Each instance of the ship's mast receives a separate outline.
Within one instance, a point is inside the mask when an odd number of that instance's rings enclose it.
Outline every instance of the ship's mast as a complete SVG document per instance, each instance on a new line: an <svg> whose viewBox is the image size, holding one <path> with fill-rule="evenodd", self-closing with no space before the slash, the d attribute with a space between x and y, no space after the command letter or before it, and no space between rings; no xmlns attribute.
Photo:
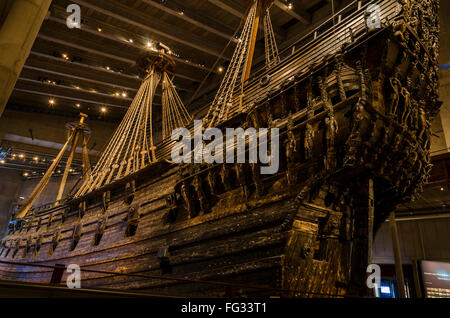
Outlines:
<svg viewBox="0 0 450 318"><path fill-rule="evenodd" d="M83 175L88 177L90 170L87 146L87 135L91 132L84 121L88 116L80 112L80 118L79 122L66 124L70 132L67 140L63 147L49 168L20 209L14 218L17 219L23 218L31 208L33 204L45 188L64 155L70 144L70 150L57 196L55 205L58 205L63 197L64 191L75 153L79 140L83 140L82 148L83 166Z"/></svg>
<svg viewBox="0 0 450 318"><path fill-rule="evenodd" d="M254 51L256 43L257 37L260 18L261 9L263 0L257 0L256 3L256 15L254 19L252 29L247 58L245 66L244 77L243 75L242 81L245 82L250 76L251 69L253 61Z"/></svg>
<svg viewBox="0 0 450 318"><path fill-rule="evenodd" d="M253 0L235 50L232 58L214 100L211 105L205 118L206 124L210 127L219 122L227 119L230 107L239 100L243 93L243 86L250 76L252 66L260 19L262 12L264 15L264 30L266 54L266 65L269 68L279 62L278 51L269 12L273 0Z"/></svg>
<svg viewBox="0 0 450 318"><path fill-rule="evenodd" d="M161 85L162 93L161 103L162 131L161 136L163 140L170 137L174 129L186 126L193 120L180 98L172 81L174 75L175 63L170 55L170 49L161 44L161 50L151 50L144 53L137 61L138 70L144 79L133 101L119 126L114 133L102 155L92 172L90 177L86 179L76 193L75 198L87 193L142 169L158 160L156 149L153 112L154 108L154 99L157 88Z"/></svg>

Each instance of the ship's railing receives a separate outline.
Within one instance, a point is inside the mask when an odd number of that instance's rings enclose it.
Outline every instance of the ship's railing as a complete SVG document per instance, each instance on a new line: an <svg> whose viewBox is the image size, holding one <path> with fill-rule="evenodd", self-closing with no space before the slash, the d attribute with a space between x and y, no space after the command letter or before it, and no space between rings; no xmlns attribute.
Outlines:
<svg viewBox="0 0 450 318"><path fill-rule="evenodd" d="M285 48L280 50L279 55L282 61L295 54L299 50L311 43L331 29L340 26L344 21L359 12L356 10L360 10L367 5L374 4L379 0L364 0L362 1L353 1L343 8L339 9L335 14L330 17L328 17L321 23L299 39ZM243 84L246 85L261 77L262 73L266 73L267 69L265 66L252 72L251 77Z"/></svg>
<svg viewBox="0 0 450 318"><path fill-rule="evenodd" d="M238 290L241 294L244 291L256 293L262 293L273 296L280 297L296 297L300 296L305 297L349 298L361 298L356 296L301 291L288 289L263 286L259 286L247 284L213 281L172 277L167 277L154 275L131 273L126 273L110 271L92 270L81 267L81 273L89 273L107 275L107 278L124 277L141 281L146 280L153 282L158 281L168 283L189 284L214 286L219 289L223 288L223 293L225 297L233 297ZM0 260L0 264L22 267L21 272L28 272L29 268L25 271L25 267L35 267L49 269L52 274L49 282L50 286L64 286L63 277L66 270L66 266L62 264L49 265L32 263L3 261ZM174 295L172 293L169 295L162 294L158 296L184 297L195 296L197 295ZM120 291L116 289L105 289L105 291ZM152 288L157 289L159 286L151 286L146 289ZM0 268L0 279L2 273ZM151 295L155 295L153 292Z"/></svg>
<svg viewBox="0 0 450 318"><path fill-rule="evenodd" d="M303 73L304 77L308 76L308 69L312 65L321 63L324 57L331 56L342 50L342 45L351 45L358 41L359 36L364 35L367 30L366 12L369 5L377 5L380 10L380 17L383 22L389 21L394 18L398 13L398 2L395 0L374 0L365 2L364 6L361 1L356 1L346 7L337 14L337 20L333 25L333 16L323 23L280 54L287 54L291 52L287 57L284 57L281 63L272 69L258 76L252 76L244 85L243 91L246 92L241 106L237 97L232 106L231 116L247 105L264 91L269 91L281 83L279 82L299 73ZM260 79L266 75L278 80L274 80L261 90L259 83ZM235 94L240 95L240 89L236 88Z"/></svg>
<svg viewBox="0 0 450 318"><path fill-rule="evenodd" d="M245 83L244 87L236 88L233 94L234 98L228 113L228 119L243 111L254 101L259 97L263 96L287 79L298 74L303 74L303 79L309 75L308 71L312 65L318 65L322 63L324 57L331 56L339 52L344 44L350 45L357 45L359 38L367 33L366 16L366 12L369 5L377 5L380 10L381 21L385 23L394 19L399 13L399 3L395 0L373 0L369 1L354 1L335 15L337 19L336 23L333 27L333 17L331 17L291 46L283 51L282 54L287 56L277 65L269 70L265 70L262 74L253 76ZM157 159L169 158L173 143L169 138L160 142L157 146ZM263 87L259 84L261 78L268 75L271 79L267 86ZM296 77L296 82L300 79ZM192 126L187 128L192 130Z"/></svg>
<svg viewBox="0 0 450 318"><path fill-rule="evenodd" d="M398 11L398 2L395 0L371 0L369 1L355 1L339 11L293 44L289 47L280 52L283 57L281 62L270 70L262 69L264 72L261 74L255 73L245 84L245 86L237 89L234 94L235 98L229 111L228 117L232 117L248 107L255 99L264 95L288 78L301 73L306 78L310 66L321 63L324 57L334 54L340 50L343 44L355 44L351 34L357 35L366 32L366 20L365 13L369 5L374 4L379 6L380 12L381 20L385 21L394 18ZM156 145L157 151L158 160L170 158L173 141L169 139L165 139ZM259 84L260 79L268 74L271 79L269 84L265 87L261 87ZM59 208L54 207L44 206L44 210L49 211L55 211ZM39 215L42 207L37 210ZM188 127L192 132L192 125Z"/></svg>
<svg viewBox="0 0 450 318"><path fill-rule="evenodd" d="M284 55L291 51L291 54L284 58L282 62L258 76L253 76L245 85L245 87L237 88L234 95L234 99L228 113L228 119L246 110L252 102L261 97L278 86L284 81L295 75L297 81L301 80L308 77L311 65L322 65L324 57L331 56L341 50L342 46L345 44L357 46L359 42L358 36L363 36L367 33L366 18L366 11L368 6L375 3L380 9L380 16L382 21L388 21L394 18L399 13L398 8L398 2L395 0L372 0L368 1L355 1L334 15L335 25L333 22L333 16L328 19L312 31L300 39L287 49L281 52ZM168 138L156 144L156 156L158 160L170 159L172 147L175 142ZM270 81L268 85L262 88L258 80L267 75L271 77ZM191 134L193 134L193 124L186 127L191 130Z"/></svg>

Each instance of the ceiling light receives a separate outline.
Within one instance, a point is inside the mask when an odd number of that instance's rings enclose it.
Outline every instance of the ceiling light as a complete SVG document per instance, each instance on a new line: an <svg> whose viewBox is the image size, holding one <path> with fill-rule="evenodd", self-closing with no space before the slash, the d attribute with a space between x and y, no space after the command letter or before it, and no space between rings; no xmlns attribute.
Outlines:
<svg viewBox="0 0 450 318"><path fill-rule="evenodd" d="M50 99L49 102L50 105L54 105L55 104L55 100L54 99Z"/></svg>
<svg viewBox="0 0 450 318"><path fill-rule="evenodd" d="M98 27L97 31L98 29L98 32L102 32L102 28Z"/></svg>
<svg viewBox="0 0 450 318"><path fill-rule="evenodd" d="M120 93L118 92L117 91L114 95L118 97L120 96Z"/></svg>
<svg viewBox="0 0 450 318"><path fill-rule="evenodd" d="M219 73L221 73L225 70L224 69L221 65L218 69Z"/></svg>
<svg viewBox="0 0 450 318"><path fill-rule="evenodd" d="M442 191L444 191L444 188L442 187L439 189Z"/></svg>
<svg viewBox="0 0 450 318"><path fill-rule="evenodd" d="M34 161L38 161L39 159L37 156L33 158Z"/></svg>
<svg viewBox="0 0 450 318"><path fill-rule="evenodd" d="M108 66L105 68L108 70L110 70L110 67Z"/></svg>
<svg viewBox="0 0 450 318"><path fill-rule="evenodd" d="M291 3L290 2L287 6L287 7L290 11L293 7L293 4Z"/></svg>
<svg viewBox="0 0 450 318"><path fill-rule="evenodd" d="M134 40L130 38L129 41L131 43L135 42L134 41Z"/></svg>
<svg viewBox="0 0 450 318"><path fill-rule="evenodd" d="M25 177L28 177L30 175L28 174L30 173L27 172L23 173L24 178Z"/></svg>
<svg viewBox="0 0 450 318"><path fill-rule="evenodd" d="M7 162L4 160L0 160L0 164L5 164Z"/></svg>
<svg viewBox="0 0 450 318"><path fill-rule="evenodd" d="M101 109L100 109L102 113L105 113L107 109L105 108L107 107L101 107Z"/></svg>
<svg viewBox="0 0 450 318"><path fill-rule="evenodd" d="M20 159L24 159L25 158L24 154L20 154L19 157Z"/></svg>
<svg viewBox="0 0 450 318"><path fill-rule="evenodd" d="M126 98L127 97L127 93L125 92L123 92L122 95L122 97Z"/></svg>
<svg viewBox="0 0 450 318"><path fill-rule="evenodd" d="M81 104L77 103L76 106L78 108L82 107L81 106Z"/></svg>
<svg viewBox="0 0 450 318"><path fill-rule="evenodd" d="M151 42L149 40L146 45L148 46L146 47L152 47L153 46Z"/></svg>

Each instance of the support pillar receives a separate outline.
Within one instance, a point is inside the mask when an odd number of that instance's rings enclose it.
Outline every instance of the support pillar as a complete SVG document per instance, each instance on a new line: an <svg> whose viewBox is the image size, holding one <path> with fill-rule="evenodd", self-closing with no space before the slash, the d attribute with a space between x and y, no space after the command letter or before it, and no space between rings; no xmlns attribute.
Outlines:
<svg viewBox="0 0 450 318"><path fill-rule="evenodd" d="M406 298L405 286L404 279L402 264L400 248L400 244L399 243L397 225L395 219L395 212L391 212L389 219L389 225L391 232L394 256L395 264L395 270L398 284L399 294L399 298Z"/></svg>
<svg viewBox="0 0 450 318"><path fill-rule="evenodd" d="M373 231L374 229L374 208L375 210L374 203L374 187L373 180L369 178L368 187L368 264L372 264L373 245L374 235Z"/></svg>
<svg viewBox="0 0 450 318"><path fill-rule="evenodd" d="M18 77L29 54L45 17L51 4L51 0L14 0L9 13L0 29L0 117L1 117L12 92Z"/></svg>

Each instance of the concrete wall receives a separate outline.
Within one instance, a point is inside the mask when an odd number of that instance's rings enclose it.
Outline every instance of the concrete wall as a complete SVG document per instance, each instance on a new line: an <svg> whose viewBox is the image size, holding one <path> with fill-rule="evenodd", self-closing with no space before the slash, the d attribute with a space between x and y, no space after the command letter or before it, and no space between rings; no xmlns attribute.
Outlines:
<svg viewBox="0 0 450 318"><path fill-rule="evenodd" d="M62 146L58 147L66 142L67 134L67 130L65 126L67 122L79 121L76 118L66 117L7 110L0 119L0 145L55 156L59 151ZM12 205L21 195L26 199L39 181L38 179L32 180L25 180L22 176L23 171L18 171L0 167L0 237L3 232L9 220ZM95 144L92 150L99 154L103 149L114 131L118 123L113 123L94 120L88 120L88 124L91 129L92 133L88 147L90 148ZM58 190L61 177L51 179L48 185L33 205L38 206L49 203L54 202ZM30 140L29 144L6 140L7 135L14 136L20 140L20 137L26 137L25 141ZM73 178L69 178L65 189L66 193L71 190L78 177ZM47 143L54 146L53 148L42 147L42 141ZM34 141L31 140L31 128ZM78 153L77 158L81 157ZM90 159L94 161L95 157Z"/></svg>
<svg viewBox="0 0 450 318"><path fill-rule="evenodd" d="M33 134L33 139L47 141L59 144L65 144L67 137L67 130L65 126L67 122L76 122L80 119L75 118L33 113L15 111L11 110L6 110L0 120L0 138L6 134L22 137L31 138L30 128ZM89 147L95 143L93 150L102 151L107 142L112 135L119 123L104 122L96 120L88 120L86 121L92 132Z"/></svg>
<svg viewBox="0 0 450 318"><path fill-rule="evenodd" d="M6 169L1 169L0 172L0 236L2 236L9 222L12 204L16 201L19 196L19 193L23 183L23 179L19 171L12 170Z"/></svg>
<svg viewBox="0 0 450 318"><path fill-rule="evenodd" d="M27 198L39 181L39 179L27 180L21 176L20 171L5 169L0 169L0 237L2 236L8 224L12 210L13 204L18 202L19 197ZM53 177L50 181L39 197L38 197L33 205L37 207L54 202L60 185L61 177ZM63 197L70 192L77 181L79 177L69 177L65 189Z"/></svg>
<svg viewBox="0 0 450 318"><path fill-rule="evenodd" d="M49 204L54 202L59 188L62 177L52 177L48 184L39 197L38 197L33 205L36 207L38 207L45 204ZM22 186L19 192L19 196L23 196L26 199L36 186L40 180L38 178L33 180L28 180L24 181ZM69 177L66 185L64 193L63 198L68 194L76 182L79 177Z"/></svg>
<svg viewBox="0 0 450 318"><path fill-rule="evenodd" d="M397 221L397 223L402 260L403 264L411 264L411 260L429 260L450 262L450 250L449 246L450 238L450 218L442 218L440 219L417 220L407 221ZM373 252L373 263L382 264L395 264L394 259L391 234L389 227L389 223L385 221L378 231L375 238Z"/></svg>

